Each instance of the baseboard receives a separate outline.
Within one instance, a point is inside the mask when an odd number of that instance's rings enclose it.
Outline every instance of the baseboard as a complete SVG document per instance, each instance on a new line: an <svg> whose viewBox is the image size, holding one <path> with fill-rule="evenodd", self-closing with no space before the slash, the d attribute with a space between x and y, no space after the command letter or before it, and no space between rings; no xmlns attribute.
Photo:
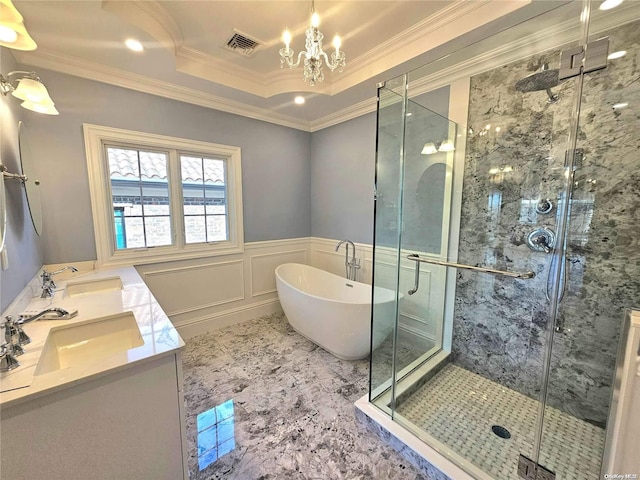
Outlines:
<svg viewBox="0 0 640 480"><path fill-rule="evenodd" d="M412 335L429 341L435 344L435 337L430 334L413 327L399 323L398 328Z"/></svg>
<svg viewBox="0 0 640 480"><path fill-rule="evenodd" d="M197 335L240 323L265 315L282 312L279 300L276 298L260 302L256 302L220 312L207 316L194 319L175 326L181 336L185 341Z"/></svg>

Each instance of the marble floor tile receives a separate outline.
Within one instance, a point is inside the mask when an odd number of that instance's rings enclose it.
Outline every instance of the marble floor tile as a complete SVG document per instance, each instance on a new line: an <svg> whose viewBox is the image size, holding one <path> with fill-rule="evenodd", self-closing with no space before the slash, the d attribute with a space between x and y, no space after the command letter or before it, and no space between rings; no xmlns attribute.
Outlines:
<svg viewBox="0 0 640 480"><path fill-rule="evenodd" d="M416 480L430 479L355 419L353 402L367 392L368 378L368 360L346 361L338 359L295 332L281 313L264 317L192 338L187 343L183 358L190 476L192 480L228 479L255 480L275 479ZM229 443L229 416L218 422L215 413L199 415L230 400L233 406L233 443ZM205 439L206 445L198 456L198 435Z"/></svg>

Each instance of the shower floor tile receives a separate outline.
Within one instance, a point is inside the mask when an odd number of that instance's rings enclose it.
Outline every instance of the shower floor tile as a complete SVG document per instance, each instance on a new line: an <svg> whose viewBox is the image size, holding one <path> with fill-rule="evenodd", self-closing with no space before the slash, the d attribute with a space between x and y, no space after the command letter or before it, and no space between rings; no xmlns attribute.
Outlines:
<svg viewBox="0 0 640 480"><path fill-rule="evenodd" d="M413 424L473 463L482 470L499 480L518 480L517 464L520 453L531 458L538 408L537 401L453 364L449 364L397 407L397 413ZM600 464L604 442L604 430L551 407L546 407L545 412L545 424L540 464L555 472L557 480L596 480L600 478ZM501 438L491 431L494 424L506 428L512 436L508 439Z"/></svg>
<svg viewBox="0 0 640 480"><path fill-rule="evenodd" d="M295 332L289 325L283 314L263 317L192 338L187 343L183 356L184 382L190 479L195 480L229 479L248 480L268 479L301 480L308 479L431 480L392 448L374 435L354 417L354 402L368 391L368 360L356 361L339 360Z"/></svg>

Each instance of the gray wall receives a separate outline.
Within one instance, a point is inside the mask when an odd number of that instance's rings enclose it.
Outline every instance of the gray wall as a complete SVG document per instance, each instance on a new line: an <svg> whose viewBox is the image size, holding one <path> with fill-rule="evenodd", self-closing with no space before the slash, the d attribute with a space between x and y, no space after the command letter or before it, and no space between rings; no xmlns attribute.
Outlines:
<svg viewBox="0 0 640 480"><path fill-rule="evenodd" d="M82 125L88 123L242 147L243 190L245 242L310 236L311 231L310 212L310 154L311 134L293 129L201 107L49 71L38 69L38 74L46 84L60 112L58 117L39 115L29 119L29 134L38 136L39 140L30 150L38 159L38 174L42 182L44 222L44 263L58 263L96 259L96 255Z"/></svg>
<svg viewBox="0 0 640 480"><path fill-rule="evenodd" d="M334 239L349 239L355 242L372 244L373 238L373 196L375 161L376 121L376 113L370 113L352 120L313 133L311 143L311 231L313 236Z"/></svg>
<svg viewBox="0 0 640 480"><path fill-rule="evenodd" d="M238 146L242 148L244 223L246 242L313 236L332 238L348 238L356 242L371 243L372 239L376 116L372 113L311 134L306 132L45 70L37 69L60 110L60 116L46 116L25 111L13 97L5 97L3 104L11 106L10 115L3 115L3 135L13 139L3 142L3 160L14 171L17 148L17 115L23 116L30 138L38 138L28 149L35 160L35 173L41 183L44 224L42 239L37 239L29 221L24 195L15 184L10 190L9 239L10 269L2 274L2 309L6 307L34 275L42 264L73 262L96 259L96 255L82 126L88 123ZM8 51L3 51L3 71L14 60Z"/></svg>
<svg viewBox="0 0 640 480"><path fill-rule="evenodd" d="M8 179L5 183L6 189L7 225L6 246L9 259L9 268L3 272L0 268L0 312L6 308L33 277L41 266L43 262L42 243L35 233L30 218L24 190L20 182ZM20 169L18 138L18 121L30 122L32 118L39 115L21 108L19 100L10 95L1 97L0 134L0 160L8 169L12 173L18 173ZM3 75L17 69L14 59L8 50L0 47L0 63Z"/></svg>

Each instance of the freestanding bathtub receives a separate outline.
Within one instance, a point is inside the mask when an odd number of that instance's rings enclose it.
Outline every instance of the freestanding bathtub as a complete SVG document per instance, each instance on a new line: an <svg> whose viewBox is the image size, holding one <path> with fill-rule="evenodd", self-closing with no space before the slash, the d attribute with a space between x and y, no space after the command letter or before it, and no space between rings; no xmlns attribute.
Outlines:
<svg viewBox="0 0 640 480"><path fill-rule="evenodd" d="M275 270L277 289L281 305L290 324L296 331L340 359L351 360L362 359L370 354L371 305L371 285L348 280L343 277L303 264L289 263L278 266ZM395 291L376 287L376 313L379 305L381 310L380 314L389 319L388 325L375 332L373 349L377 348L392 330L395 316Z"/></svg>

